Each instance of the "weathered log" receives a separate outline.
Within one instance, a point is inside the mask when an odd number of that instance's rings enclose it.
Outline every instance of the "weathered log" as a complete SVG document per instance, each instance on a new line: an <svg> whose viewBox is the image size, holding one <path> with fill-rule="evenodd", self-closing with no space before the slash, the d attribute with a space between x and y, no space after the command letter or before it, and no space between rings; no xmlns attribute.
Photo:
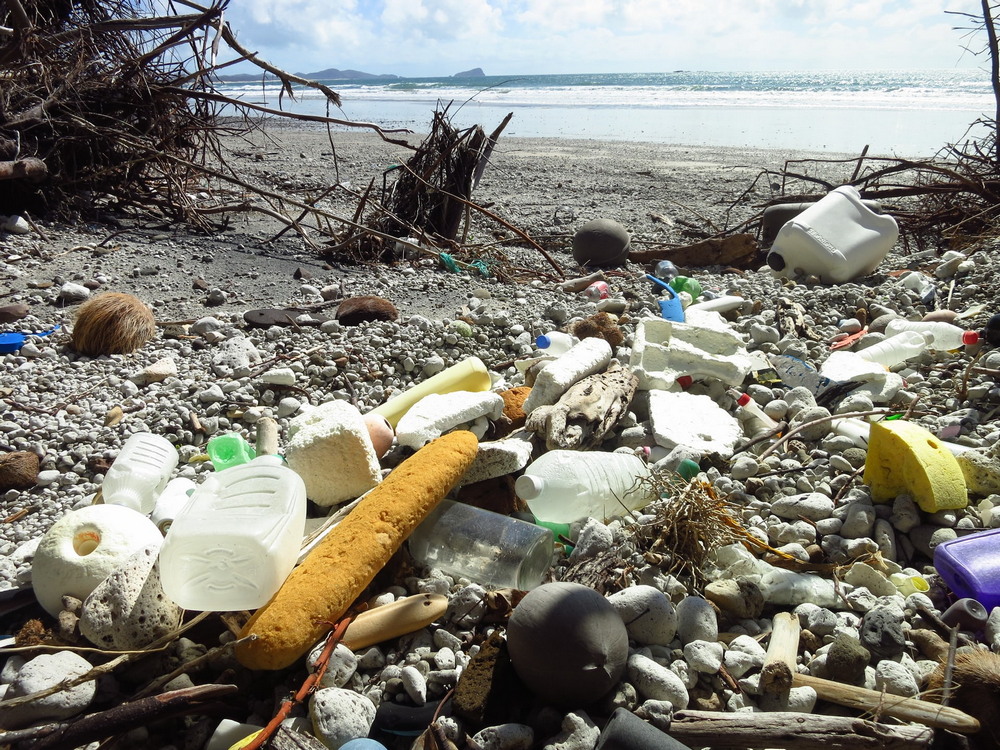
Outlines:
<svg viewBox="0 0 1000 750"><path fill-rule="evenodd" d="M26 157L21 159L10 161L0 161L0 180L27 179L33 182L41 182L49 175L45 162L35 157Z"/></svg>
<svg viewBox="0 0 1000 750"><path fill-rule="evenodd" d="M808 675L797 673L793 675L793 685L812 687L820 698L841 705L858 709L871 714L888 716L966 734L977 733L980 729L980 723L978 719L956 709L928 701L898 696Z"/></svg>
<svg viewBox="0 0 1000 750"><path fill-rule="evenodd" d="M738 268L749 268L757 265L758 243L752 234L741 233L718 239L709 239L686 246L670 248L664 247L645 250L630 250L628 257L632 261L638 263L647 263L662 260L670 260L679 266L698 267L717 265L730 266Z"/></svg>
<svg viewBox="0 0 1000 750"><path fill-rule="evenodd" d="M763 692L772 694L785 693L792 687L792 676L796 668L796 659L801 628L797 616L788 612L781 612L775 615L770 640L760 678L760 687Z"/></svg>
<svg viewBox="0 0 1000 750"><path fill-rule="evenodd" d="M70 750L97 740L143 726L152 721L207 710L219 699L238 691L237 686L225 684L210 684L181 689L124 703L109 709L64 722L37 726L26 729L0 733L0 746L32 739L36 740L31 746L32 750Z"/></svg>
<svg viewBox="0 0 1000 750"><path fill-rule="evenodd" d="M763 747L787 750L862 750L869 748L884 750L923 750L931 747L934 734L930 728L923 726L892 726L856 718L785 712L743 713L728 713L684 710L674 713L669 729L669 736L692 747L719 746L738 748L754 748Z"/></svg>

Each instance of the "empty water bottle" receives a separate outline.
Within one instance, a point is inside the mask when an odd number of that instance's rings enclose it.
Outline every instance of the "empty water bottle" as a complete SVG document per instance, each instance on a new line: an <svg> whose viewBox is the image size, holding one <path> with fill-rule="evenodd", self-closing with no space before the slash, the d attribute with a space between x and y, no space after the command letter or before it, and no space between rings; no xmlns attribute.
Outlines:
<svg viewBox="0 0 1000 750"><path fill-rule="evenodd" d="M550 450L531 463L515 482L515 493L526 501L532 513L542 522L569 523L587 517L603 520L642 508L658 496L650 481L650 471L646 463L634 454L593 451Z"/></svg>
<svg viewBox="0 0 1000 750"><path fill-rule="evenodd" d="M885 331L887 336L893 336L904 331L915 331L922 334L929 334L932 338L928 343L928 348L948 350L978 343L980 338L977 332L963 329L950 323L939 321L913 321L898 319L890 321L886 326Z"/></svg>
<svg viewBox="0 0 1000 750"><path fill-rule="evenodd" d="M537 337L535 341L536 347L541 350L544 354L557 356L566 352L580 340L573 335L559 331L551 331Z"/></svg>
<svg viewBox="0 0 1000 750"><path fill-rule="evenodd" d="M930 334L923 334L916 331L904 331L857 352L862 359L880 364L884 367L890 368L902 362L920 355L928 348Z"/></svg>
<svg viewBox="0 0 1000 750"><path fill-rule="evenodd" d="M107 472L101 489L104 503L122 505L147 515L152 512L157 498L165 487L178 463L178 453L172 444L163 437L143 431L130 436Z"/></svg>

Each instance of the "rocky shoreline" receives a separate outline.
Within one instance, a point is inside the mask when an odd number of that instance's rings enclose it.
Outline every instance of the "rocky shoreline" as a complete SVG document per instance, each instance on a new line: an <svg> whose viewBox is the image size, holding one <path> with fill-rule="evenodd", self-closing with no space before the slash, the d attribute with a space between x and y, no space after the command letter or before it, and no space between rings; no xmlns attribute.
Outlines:
<svg viewBox="0 0 1000 750"><path fill-rule="evenodd" d="M262 420L275 419L284 442L291 420L328 400L345 400L364 414L412 384L474 356L492 371L495 392L526 383L518 361L536 355L534 337L595 315L600 306L552 282L538 251L508 243L496 256L512 281L444 269L434 255L404 258L392 265L357 266L320 260L290 234L263 244L278 228L254 217L241 218L224 234L207 237L158 227L37 224L39 232L0 235L0 275L8 290L2 304L24 303L31 312L0 331L57 331L0 357L0 453L32 452L40 460L34 484L0 494L0 630L14 634L32 617L50 631L72 638L74 625L42 614L29 589L34 543L66 512L89 505L128 434L147 431L166 437L179 451L177 475L199 482L214 469L204 456L208 438L234 430L253 442ZM926 693L940 664L942 633L928 637L955 599L930 567L936 544L1000 523L1000 495L973 495L967 507L927 512L903 492L889 503L874 503L862 478L867 452L825 423L768 449L693 456L660 443L649 390L639 390L603 451L645 449L671 471L684 456L700 462L702 495L723 499L749 534L780 553L751 555L727 544L697 579L669 571L670 556L649 547L669 508L667 500L630 520L574 525L571 554L555 559L551 579L584 583L606 597L628 628L627 666L608 695L591 705L552 706L518 683L497 684L486 715L440 720L439 729L459 748L593 748L610 714L620 706L684 740L684 722L670 719L680 709L742 713L795 711L833 717L845 713L806 683L769 693L760 684L768 640L779 614L790 612L801 630L795 672L908 698ZM611 217L629 228L635 247L690 243L693 227L740 225L773 193L769 181L754 178L798 155L628 144L513 139L503 141L475 197L495 213L541 239L568 276L578 272L568 246L574 229L592 217ZM726 326L743 340L748 355L790 355L820 367L837 339L869 326L856 351L878 342L888 319L917 319L934 309L953 309L962 328L980 330L993 313L1000 277L993 245L966 247L960 260L936 251L907 254L899 243L871 276L841 285L787 282L764 268L742 271L715 266L683 268L707 290L746 300L725 315ZM448 597L447 613L430 628L356 652L338 647L319 691L294 723L333 747L359 730L350 722L382 705L416 709L445 697L478 655L498 647L513 602L473 582L407 566L395 560L370 592L372 607L421 593ZM212 615L160 651L100 679L87 711L109 709L142 694L220 682L239 686L212 712L133 728L116 741L118 747L203 748L222 717L263 727L306 676L305 664L273 673L247 670L234 659L231 644L240 623ZM997 444L1000 354L986 343L954 351L928 350L904 364L901 385L883 400L860 391L821 406L809 392L750 376L740 385L770 417L796 426L807 414L901 412L943 440L979 450ZM368 136L336 133L337 171L325 133L281 128L264 140L234 140L228 144L244 178L275 186L366 185L407 153ZM103 290L133 293L151 306L160 325L156 338L134 354L89 358L72 351L67 332L75 307L86 295ZM607 274L622 340L612 351L628 365L640 321L660 315L643 266L632 262ZM321 318L328 302L375 294L397 307L400 319L351 325ZM1000 615L996 609L986 622L963 626L964 650L1000 648ZM761 584L781 558L823 582L807 590ZM250 328L242 314L254 308L296 308L297 324ZM725 383L705 379L690 388L733 416L738 412ZM905 594L890 581L893 572L926 581L926 592ZM487 246L497 227L479 218L471 224L471 241ZM27 653L11 652L0 683L12 684ZM80 650L73 672L108 662L108 657ZM411 453L397 444L381 462L388 473ZM330 210L350 211L351 195L330 198ZM662 613L654 625L627 613ZM730 591L724 579L745 579L744 590ZM911 739L913 747L929 746L930 734ZM395 736L393 747L409 747L414 739ZM982 732L972 741L992 746Z"/></svg>

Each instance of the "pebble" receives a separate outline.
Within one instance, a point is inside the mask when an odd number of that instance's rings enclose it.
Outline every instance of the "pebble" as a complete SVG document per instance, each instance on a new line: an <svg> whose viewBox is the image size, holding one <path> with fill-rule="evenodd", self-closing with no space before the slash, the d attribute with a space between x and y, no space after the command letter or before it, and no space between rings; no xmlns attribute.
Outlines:
<svg viewBox="0 0 1000 750"><path fill-rule="evenodd" d="M531 750L534 743L534 731L529 725L514 723L506 723L485 728L476 733L471 739L483 750Z"/></svg>
<svg viewBox="0 0 1000 750"><path fill-rule="evenodd" d="M700 673L713 674L718 672L722 664L725 651L723 644L713 641L703 641L696 640L686 643L683 649L684 658L692 669Z"/></svg>
<svg viewBox="0 0 1000 750"><path fill-rule="evenodd" d="M669 598L661 591L650 585L638 585L627 588L608 597L609 601L623 621L630 638L640 645L668 645L674 638L677 627L677 613Z"/></svg>
<svg viewBox="0 0 1000 750"><path fill-rule="evenodd" d="M645 699L668 701L677 710L681 710L687 707L689 698L687 688L677 674L648 657L641 654L635 653L628 658L627 665L627 673L629 681L633 684L640 696Z"/></svg>
<svg viewBox="0 0 1000 750"><path fill-rule="evenodd" d="M570 711L563 719L560 733L549 739L543 747L543 750L594 750L600 737L601 732L587 714L582 711Z"/></svg>
<svg viewBox="0 0 1000 750"><path fill-rule="evenodd" d="M8 700L46 690L66 680L81 676L91 670L91 664L82 656L71 651L60 651L55 653L38 655L23 663L11 678L4 697ZM5 708L0 721L0 728L13 729L37 722L67 719L85 710L90 704L96 693L96 681L90 680L73 687L17 706Z"/></svg>
<svg viewBox="0 0 1000 750"><path fill-rule="evenodd" d="M309 712L314 734L328 747L338 748L349 740L366 737L375 718L376 707L369 699L351 690L340 688L323 688L314 692L309 702Z"/></svg>
<svg viewBox="0 0 1000 750"><path fill-rule="evenodd" d="M687 596L676 606L677 622L677 634L683 645L695 640L712 641L717 641L719 633L717 616L715 610L709 601L699 596Z"/></svg>

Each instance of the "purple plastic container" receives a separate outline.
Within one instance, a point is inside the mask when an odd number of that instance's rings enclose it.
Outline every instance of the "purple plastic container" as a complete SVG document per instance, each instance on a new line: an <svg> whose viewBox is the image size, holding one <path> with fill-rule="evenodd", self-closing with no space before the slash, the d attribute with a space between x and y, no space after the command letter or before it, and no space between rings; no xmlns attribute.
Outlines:
<svg viewBox="0 0 1000 750"><path fill-rule="evenodd" d="M1000 604L1000 529L993 529L964 536L941 543L934 549L934 566L940 575L956 595L961 598L969 597L978 601L989 611Z"/></svg>

